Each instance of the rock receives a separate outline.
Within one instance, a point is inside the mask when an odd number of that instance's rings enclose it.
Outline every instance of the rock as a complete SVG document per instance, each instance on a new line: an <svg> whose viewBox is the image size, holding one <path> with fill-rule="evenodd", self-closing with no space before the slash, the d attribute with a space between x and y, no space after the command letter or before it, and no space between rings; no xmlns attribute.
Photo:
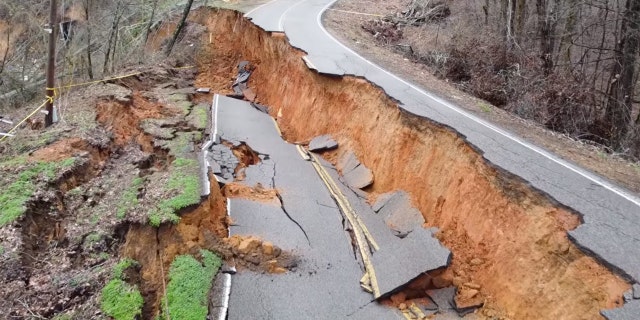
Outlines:
<svg viewBox="0 0 640 320"><path fill-rule="evenodd" d="M283 252L282 251L279 247L275 246L277 247L274 247L274 257L276 257L281 256L279 255Z"/></svg>
<svg viewBox="0 0 640 320"><path fill-rule="evenodd" d="M432 280L433 285L437 288L443 288L448 287L453 285L453 281L452 276L443 274L443 275L436 277L435 276Z"/></svg>
<svg viewBox="0 0 640 320"><path fill-rule="evenodd" d="M338 143L334 140L332 139L330 135L323 135L313 138L309 144L309 151L319 151L330 150L334 149L338 147Z"/></svg>
<svg viewBox="0 0 640 320"><path fill-rule="evenodd" d="M464 283L463 285L468 288L478 290L482 287L481 286L472 282L467 282L469 283Z"/></svg>
<svg viewBox="0 0 640 320"><path fill-rule="evenodd" d="M255 101L256 97L256 95L251 88L247 88L243 90L242 89L242 93L247 100L251 102Z"/></svg>
<svg viewBox="0 0 640 320"><path fill-rule="evenodd" d="M233 258L229 261L224 263L223 264L220 270L223 273L234 274L237 272L235 264L235 260Z"/></svg>
<svg viewBox="0 0 640 320"><path fill-rule="evenodd" d="M481 259L479 258L475 258L471 260L470 263L473 266L477 266L482 264L485 262Z"/></svg>
<svg viewBox="0 0 640 320"><path fill-rule="evenodd" d="M474 289L464 289L460 294L460 298L464 300L466 300L471 299L475 297L479 294L479 291Z"/></svg>
<svg viewBox="0 0 640 320"><path fill-rule="evenodd" d="M393 294L390 298L393 304L397 304L398 305L401 303L405 302L407 297L405 293L403 292L398 292L400 293Z"/></svg>
<svg viewBox="0 0 640 320"><path fill-rule="evenodd" d="M640 284L636 283L637 284L634 284L632 288L633 292L633 298L636 299L640 299Z"/></svg>
<svg viewBox="0 0 640 320"><path fill-rule="evenodd" d="M250 238L243 239L238 246L238 250L241 254L245 254L245 255L257 248L261 244L259 239L258 239L254 237L248 237Z"/></svg>
<svg viewBox="0 0 640 320"><path fill-rule="evenodd" d="M404 310L408 308L407 307L406 303L400 303L398 307L400 310Z"/></svg>
<svg viewBox="0 0 640 320"><path fill-rule="evenodd" d="M623 294L623 296L625 303L629 302L633 300L633 291L631 290L629 290Z"/></svg>
<svg viewBox="0 0 640 320"><path fill-rule="evenodd" d="M272 256L274 253L274 245L270 242L263 242L262 245L262 251L264 255Z"/></svg>

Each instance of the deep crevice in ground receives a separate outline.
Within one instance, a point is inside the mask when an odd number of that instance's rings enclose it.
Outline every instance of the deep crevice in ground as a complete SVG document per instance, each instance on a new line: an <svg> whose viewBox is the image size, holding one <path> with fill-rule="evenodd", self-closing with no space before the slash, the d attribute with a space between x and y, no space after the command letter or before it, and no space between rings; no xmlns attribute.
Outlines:
<svg viewBox="0 0 640 320"><path fill-rule="evenodd" d="M376 180L368 190L372 197L393 190L404 190L411 194L413 203L423 214L427 225L441 228L437 238L454 253L449 274L452 282L464 293L464 283L479 284L479 295L486 301L481 313L488 316L497 314L514 318L578 318L584 316L598 318L600 310L621 305L623 292L630 288L626 282L580 250L567 238L567 231L579 226L580 218L545 195L531 188L520 179L493 166L458 134L447 128L399 110L395 102L375 86L359 78L326 76L308 70L301 58L303 53L291 47L282 36L265 32L234 12L200 9L191 16L191 21L205 25L214 39L204 55L213 61L230 56L249 61L256 66L249 82L260 104L269 105L287 141L305 141L322 134L330 134L340 142L338 157L348 150L353 150L365 165L373 170ZM204 86L214 73L205 67L195 82Z"/></svg>

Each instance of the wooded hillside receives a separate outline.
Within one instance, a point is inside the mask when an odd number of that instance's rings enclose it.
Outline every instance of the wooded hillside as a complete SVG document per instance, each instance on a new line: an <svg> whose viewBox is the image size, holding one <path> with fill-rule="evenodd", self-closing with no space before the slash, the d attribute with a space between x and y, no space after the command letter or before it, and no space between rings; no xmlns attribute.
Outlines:
<svg viewBox="0 0 640 320"><path fill-rule="evenodd" d="M362 26L384 45L394 45L412 58L432 66L440 76L454 81L464 90L527 119L532 119L553 130L568 134L573 137L603 145L611 152L623 154L637 159L640 155L640 122L637 93L640 0L479 0L465 1L409 0L406 9L392 15L366 22Z"/></svg>

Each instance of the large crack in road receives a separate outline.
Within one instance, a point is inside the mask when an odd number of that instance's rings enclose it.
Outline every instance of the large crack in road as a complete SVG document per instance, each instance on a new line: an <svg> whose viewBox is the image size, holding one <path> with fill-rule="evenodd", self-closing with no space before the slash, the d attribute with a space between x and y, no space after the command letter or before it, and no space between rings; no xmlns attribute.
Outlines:
<svg viewBox="0 0 640 320"><path fill-rule="evenodd" d="M208 44L206 55L215 61L216 57L240 56L255 67L248 83L257 96L256 102L269 107L270 115L276 119L285 139L292 142L309 141L318 135L331 134L342 147L323 155L334 163L348 152L354 152L363 164L372 170L376 181L364 191L371 202L385 192L403 190L410 196L411 204L423 214L425 227L439 227L436 237L454 253L449 267L437 279L458 287L457 300L482 298L486 302L480 313L486 316L501 315L517 318L561 318L600 317L600 310L618 307L622 302L622 294L631 287L627 282L569 240L566 233L580 225L580 220L575 214L518 178L489 163L478 150L454 131L400 109L380 88L361 78L326 76L309 70L302 58L304 54L290 46L282 35L265 32L234 12L200 9L192 14L191 21L205 26L215 41ZM199 75L197 83L204 87L213 75L205 72ZM272 295L289 295L270 287ZM315 234L309 233L309 239L316 244ZM293 169L285 166L278 174ZM308 232L304 222L296 217Z"/></svg>

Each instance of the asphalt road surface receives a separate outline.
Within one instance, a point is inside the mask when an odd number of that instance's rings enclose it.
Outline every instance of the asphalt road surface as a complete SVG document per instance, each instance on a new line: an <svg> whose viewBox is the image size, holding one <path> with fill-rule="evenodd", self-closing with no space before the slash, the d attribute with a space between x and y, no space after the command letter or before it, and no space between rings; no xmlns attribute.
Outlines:
<svg viewBox="0 0 640 320"><path fill-rule="evenodd" d="M570 238L579 246L633 282L640 281L640 200L631 192L615 185L605 179L562 159L539 147L533 145L508 132L472 115L442 98L436 96L400 78L370 62L340 43L325 30L321 23L322 14L336 0L274 0L250 11L245 15L267 31L285 32L292 45L308 53L307 59L309 67L325 74L362 76L384 89L387 94L401 102L401 108L410 113L427 118L454 129L464 136L468 142L480 150L488 161L498 167L521 177L533 187L547 194L552 198L582 215L584 223L569 233ZM612 319L630 319L627 311L640 309L638 300L626 304L622 310L605 313Z"/></svg>

